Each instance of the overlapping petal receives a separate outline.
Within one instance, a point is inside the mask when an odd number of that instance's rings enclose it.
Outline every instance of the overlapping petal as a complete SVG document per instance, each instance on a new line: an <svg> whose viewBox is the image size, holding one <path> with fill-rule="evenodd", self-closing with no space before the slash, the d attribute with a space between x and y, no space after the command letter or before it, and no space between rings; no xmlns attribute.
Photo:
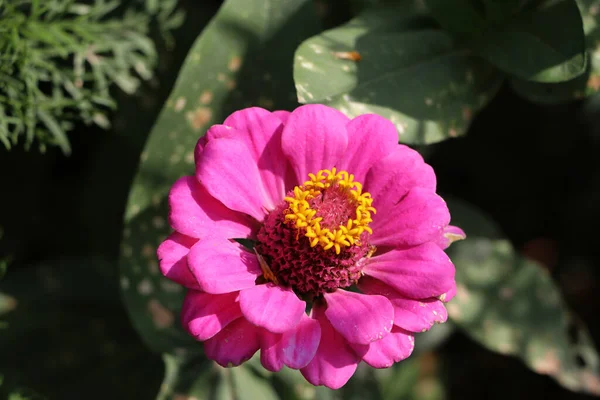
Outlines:
<svg viewBox="0 0 600 400"><path fill-rule="evenodd" d="M257 259L255 255L249 252L240 245L221 238L210 237L199 241L192 247L188 256L188 262L190 270L196 279L201 290L214 294L227 293L253 287L257 278L262 272Z"/></svg>
<svg viewBox="0 0 600 400"><path fill-rule="evenodd" d="M393 151L373 164L366 176L364 187L372 196L378 212L374 219L380 218L386 219L387 213L393 208L414 188L428 189L430 194L436 191L436 178L433 169L425 162L419 153L405 145L397 145Z"/></svg>
<svg viewBox="0 0 600 400"><path fill-rule="evenodd" d="M272 372L276 372L282 369L284 365L280 343L282 334L273 333L265 330L261 335L260 342L260 360L263 367Z"/></svg>
<svg viewBox="0 0 600 400"><path fill-rule="evenodd" d="M452 289L455 285L454 276L456 272L451 261L441 248L434 243L429 242L418 246L406 249L396 249L371 258L365 265L363 270L364 274L380 280L408 298L417 299L423 299L440 296Z"/></svg>
<svg viewBox="0 0 600 400"><path fill-rule="evenodd" d="M322 169L330 169L336 166L347 148L348 144L348 136L346 130L346 125L350 120L337 110L321 105L304 105L294 110L289 116L284 128L282 136L282 149L288 158L295 173L297 184L306 181L309 173L315 173Z"/></svg>
<svg viewBox="0 0 600 400"><path fill-rule="evenodd" d="M283 361L289 368L299 369L305 367L313 358L318 348L321 337L321 328L319 322L303 314L301 321L297 324L295 328L287 331L281 336L280 347Z"/></svg>
<svg viewBox="0 0 600 400"><path fill-rule="evenodd" d="M242 316L239 304L237 301L238 293L236 292L217 295L190 290L185 297L182 309L182 322L187 331L198 340L203 341L208 339L214 336L230 323Z"/></svg>
<svg viewBox="0 0 600 400"><path fill-rule="evenodd" d="M443 199L434 192L427 189L417 187L412 189L384 214L378 209L372 224L373 234L370 242L376 246L393 247L406 247L419 245L423 243L437 240L450 220L449 211Z"/></svg>
<svg viewBox="0 0 600 400"><path fill-rule="evenodd" d="M336 290L335 292L329 293L325 293L324 297L327 304L325 314L333 327L344 337L350 342L354 343L367 344L380 339L387 335L391 330L394 317L393 308L390 302L386 297L377 295L368 295L342 290Z"/></svg>
<svg viewBox="0 0 600 400"><path fill-rule="evenodd" d="M248 216L231 210L210 195L202 185L198 183L193 176L186 176L177 180L170 190L169 197L170 214L169 219L171 226L179 233L195 238L218 234L223 237L230 238L246 238L256 229L256 222L251 220Z"/></svg>
<svg viewBox="0 0 600 400"><path fill-rule="evenodd" d="M282 334L277 334L266 331L261 335L261 362L264 367L271 371L278 371L285 365L291 368L298 369L303 368L312 360L315 355L320 342L321 334L321 329L319 323L305 314L304 313L299 323L293 328Z"/></svg>
<svg viewBox="0 0 600 400"><path fill-rule="evenodd" d="M260 347L260 329L251 324L243 318L239 318L229 324L216 335L204 342L204 350L207 357L215 361L220 365L224 367L236 366L241 364L251 358Z"/></svg>
<svg viewBox="0 0 600 400"><path fill-rule="evenodd" d="M157 254L160 269L163 275L173 281L187 288L195 289L199 289L198 283L189 269L187 261L187 256L190 249L198 240L184 235L178 232L174 232L164 241L160 245L157 250Z"/></svg>
<svg viewBox="0 0 600 400"><path fill-rule="evenodd" d="M258 285L242 290L240 294L240 304L242 312L248 321L257 326L262 327L273 333L282 333L294 328L300 321L305 311L306 303L298 298L296 294L289 288L285 288L269 283L267 284Z"/></svg>
<svg viewBox="0 0 600 400"><path fill-rule="evenodd" d="M321 330L321 340L319 346L315 355L309 364L300 370L302 374L312 385L323 385L333 389L337 389L345 385L352 376L356 370L357 366L361 359L351 347L345 339L331 324L325 315L320 305L316 305L313 309L313 318L319 322Z"/></svg>
<svg viewBox="0 0 600 400"><path fill-rule="evenodd" d="M448 225L444 229L440 237L435 242L443 249L448 248L453 242L466 239L466 235L464 231L460 228L456 226Z"/></svg>
<svg viewBox="0 0 600 400"><path fill-rule="evenodd" d="M377 115L371 114L365 114L352 119L346 126L348 137L348 145L346 150L342 157L336 166L340 169L350 171L355 176L355 180L359 182L365 182L366 175L370 168L380 160L397 149L398 145L398 133L394 125L388 120Z"/></svg>
<svg viewBox="0 0 600 400"><path fill-rule="evenodd" d="M357 354L360 354L362 358L366 363L375 368L389 368L395 363L405 359L410 356L414 348L414 338L413 334L398 327L394 327L391 333L382 339L367 345L361 345L353 344L351 345Z"/></svg>
<svg viewBox="0 0 600 400"><path fill-rule="evenodd" d="M422 299L417 300L408 298L402 295L386 284L373 278L366 276L359 283L359 289L365 293L381 295L387 297L394 307L394 324L408 331L415 332L422 332L430 329L436 323L442 323L446 321L448 316L446 309L442 301L436 298Z"/></svg>
<svg viewBox="0 0 600 400"><path fill-rule="evenodd" d="M254 158L254 164L257 165L261 180L266 192L266 202L262 205L271 211L283 198L287 190L293 189L293 183L289 178L290 165L282 151L281 138L283 128L282 115L277 115L259 107L253 107L234 112L224 122L224 126L229 126L242 133L237 139L243 141ZM289 182L286 186L286 178Z"/></svg>
<svg viewBox="0 0 600 400"><path fill-rule="evenodd" d="M269 201L269 195L262 182L258 167L246 144L242 140L227 138L209 140L203 150L201 158L196 169L196 177L210 194L230 209L244 213L253 217L258 221L262 221L267 212L265 206Z"/></svg>

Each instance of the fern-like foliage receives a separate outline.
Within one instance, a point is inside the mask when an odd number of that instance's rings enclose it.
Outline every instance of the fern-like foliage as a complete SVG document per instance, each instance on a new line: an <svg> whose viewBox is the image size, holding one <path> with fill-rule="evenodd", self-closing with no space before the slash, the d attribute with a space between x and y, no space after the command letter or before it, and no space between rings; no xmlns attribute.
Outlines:
<svg viewBox="0 0 600 400"><path fill-rule="evenodd" d="M119 0L96 0L89 4L74 0L0 0L0 141L8 148L22 141L27 149L36 141L43 152L48 145L58 145L66 155L71 151L67 133L78 121L106 128L110 125L106 113L116 105L108 89L113 83L129 95L137 89L141 79L151 79L157 58L154 42L147 36L150 23L155 16L165 34L182 22L182 14L174 11L177 0L146 0L144 10L132 7L123 10Z"/></svg>

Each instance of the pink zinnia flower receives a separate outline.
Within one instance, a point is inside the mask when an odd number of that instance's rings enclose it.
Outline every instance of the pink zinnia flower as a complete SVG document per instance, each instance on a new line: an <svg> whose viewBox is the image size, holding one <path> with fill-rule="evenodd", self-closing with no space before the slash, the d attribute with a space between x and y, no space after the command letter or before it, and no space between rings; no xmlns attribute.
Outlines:
<svg viewBox="0 0 600 400"><path fill-rule="evenodd" d="M449 226L450 216L445 202L436 193L436 179L433 171L416 151L397 143L397 132L392 123L376 115L363 115L351 120L334 109L320 105L306 105L289 112L249 108L234 113L221 125L212 126L196 145L196 175L183 177L174 184L169 195L171 225L175 231L158 248L161 271L168 278L188 288L182 311L182 324L198 341L203 341L206 355L224 367L239 365L260 349L261 364L270 371L278 371L285 365L299 370L311 384L339 388L345 384L362 361L376 368L386 368L412 354L415 333L427 330L436 322L443 322L448 318L443 302L451 299L455 293L454 266L443 250L454 240L465 237L460 229Z"/></svg>

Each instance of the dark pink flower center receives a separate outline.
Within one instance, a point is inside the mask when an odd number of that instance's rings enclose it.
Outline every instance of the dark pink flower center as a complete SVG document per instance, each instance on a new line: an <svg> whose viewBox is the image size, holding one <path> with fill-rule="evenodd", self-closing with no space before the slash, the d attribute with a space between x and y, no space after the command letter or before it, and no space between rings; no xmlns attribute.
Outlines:
<svg viewBox="0 0 600 400"><path fill-rule="evenodd" d="M307 227L298 227L296 221L286 217L290 212L290 198L294 196L294 190L288 194L287 200L278 205L266 218L259 232L255 250L261 256L268 271L264 274L264 278L293 289L300 295L312 297L353 285L361 278L362 261L373 253L374 247L369 245L370 230L362 230L359 234L358 239L347 245L341 245L336 248L310 243L315 239L307 234ZM323 188L308 198L307 202L313 219L318 219L320 228L335 232L341 226L346 226L350 220L357 220L357 202L347 188L333 182L327 188ZM296 195L299 187L295 187Z"/></svg>

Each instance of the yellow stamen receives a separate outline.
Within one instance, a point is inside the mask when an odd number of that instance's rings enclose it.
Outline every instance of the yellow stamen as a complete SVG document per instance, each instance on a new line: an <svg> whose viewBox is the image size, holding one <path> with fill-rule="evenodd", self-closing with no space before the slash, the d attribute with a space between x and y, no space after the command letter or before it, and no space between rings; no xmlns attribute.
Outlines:
<svg viewBox="0 0 600 400"><path fill-rule="evenodd" d="M362 184L354 181L354 175L344 171L338 171L335 167L330 170L320 170L316 174L308 173L310 179L301 186L296 186L293 191L295 197L287 196L284 200L290 205L284 212L286 221L293 224L299 231L304 230L304 236L309 239L311 247L320 244L325 251L335 247L336 254L340 254L342 246L348 247L359 243L360 236L365 231L372 234L372 229L367 225L372 222L371 213L375 214L376 210L372 205L373 200L369 192L363 192ZM321 217L315 218L317 211L310 207L309 201L334 185L345 190L349 198L356 206L355 218L349 218L347 222L332 230L320 227Z"/></svg>

